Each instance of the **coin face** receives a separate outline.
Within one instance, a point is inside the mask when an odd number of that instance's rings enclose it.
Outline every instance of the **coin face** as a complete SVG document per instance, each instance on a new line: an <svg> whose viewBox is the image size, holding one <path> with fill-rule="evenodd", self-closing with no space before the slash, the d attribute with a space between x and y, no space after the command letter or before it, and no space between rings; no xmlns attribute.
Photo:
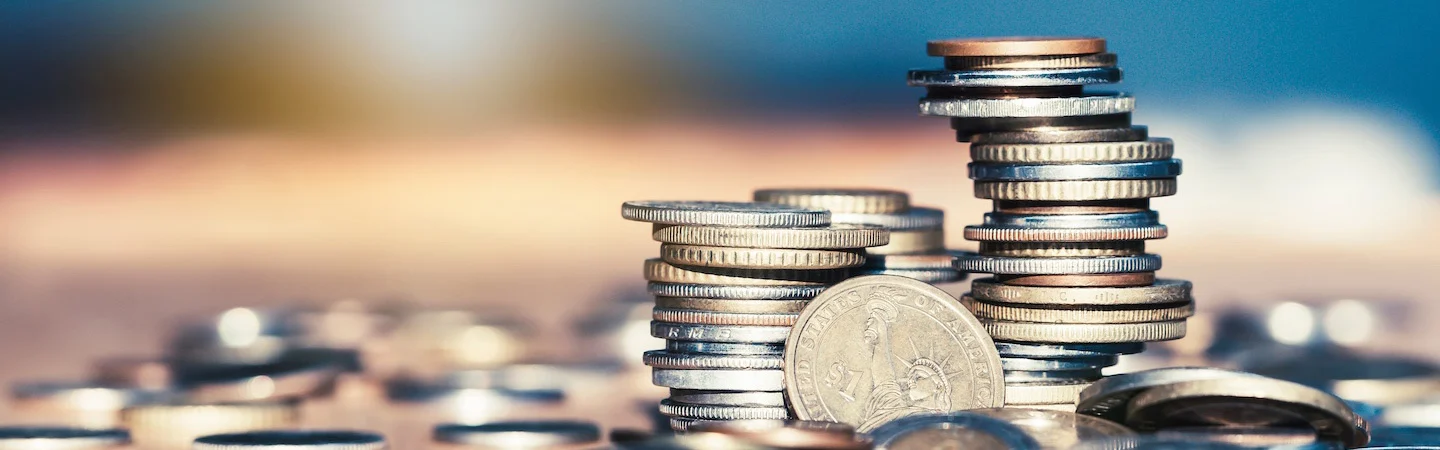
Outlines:
<svg viewBox="0 0 1440 450"><path fill-rule="evenodd" d="M832 421L853 424L861 431L867 431L892 420L910 415L999 406L1003 405L1003 379L998 352L978 321L954 298L934 286L908 278L882 275L857 277L835 285L816 298L802 313L786 344L785 367L788 395L799 419Z"/></svg>

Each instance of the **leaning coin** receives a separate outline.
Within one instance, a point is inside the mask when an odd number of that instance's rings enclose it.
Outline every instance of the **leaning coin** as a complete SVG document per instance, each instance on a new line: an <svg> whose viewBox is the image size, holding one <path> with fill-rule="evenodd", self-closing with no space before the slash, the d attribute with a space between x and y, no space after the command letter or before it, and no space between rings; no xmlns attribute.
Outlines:
<svg viewBox="0 0 1440 450"><path fill-rule="evenodd" d="M661 297L674 297L720 299L749 300L806 300L814 297L824 290L825 286L746 286L690 284L651 282L647 287L650 295Z"/></svg>
<svg viewBox="0 0 1440 450"><path fill-rule="evenodd" d="M835 224L824 227L766 228L750 227L718 227L675 225L655 225L651 236L657 241L665 243L708 246L754 248L810 249L858 248L885 245L889 240L887 231L879 226L859 224Z"/></svg>
<svg viewBox="0 0 1440 450"><path fill-rule="evenodd" d="M1027 258L988 256L967 252L956 252L955 268L962 271L1014 275L1058 275L1150 272L1161 269L1161 260L1158 255L1148 254L1132 256L1080 258Z"/></svg>
<svg viewBox="0 0 1440 450"><path fill-rule="evenodd" d="M1002 321L1068 324L1112 324L1143 323L1178 320L1188 318L1194 315L1194 302L1171 304L1148 305L1145 309L1054 309L1044 306L1011 306L977 300L969 296L963 296L962 302L977 318Z"/></svg>
<svg viewBox="0 0 1440 450"><path fill-rule="evenodd" d="M1007 406L1016 406L1042 404L1065 404L1074 405L1080 391L1089 386L1090 382L1039 382L1037 383L1010 383L1006 385Z"/></svg>
<svg viewBox="0 0 1440 450"><path fill-rule="evenodd" d="M671 340L741 343L784 343L790 333L790 326L741 326L719 325L703 325L660 322L651 322L651 336Z"/></svg>
<svg viewBox="0 0 1440 450"><path fill-rule="evenodd" d="M435 442L492 448L554 448L596 443L600 441L600 428L592 422L557 420L532 421L493 422L482 424L442 424L434 427L432 438Z"/></svg>
<svg viewBox="0 0 1440 450"><path fill-rule="evenodd" d="M799 313L809 302L805 300L737 300L715 299L672 297L655 297L655 306L659 308L701 311L724 312L750 314L776 314Z"/></svg>
<svg viewBox="0 0 1440 450"><path fill-rule="evenodd" d="M924 450L935 449L1000 450L1007 449L1012 450L1041 449L1040 444L1023 429L999 419L966 411L942 413L926 413L899 417L884 424L870 433L876 450Z"/></svg>
<svg viewBox="0 0 1440 450"><path fill-rule="evenodd" d="M970 149L972 161L987 163L1029 164L1083 164L1129 162L1163 160L1171 158L1174 153L1174 142L1167 138L1152 138L1148 140L1115 142L1088 142L1037 144L994 144L972 145Z"/></svg>
<svg viewBox="0 0 1440 450"><path fill-rule="evenodd" d="M1188 281L1171 279L1157 279L1153 285L1147 286L1116 288L1056 288L1015 286L1001 283L992 278L984 278L973 281L971 288L971 297L997 303L1040 305L1054 305L1077 306L1085 305L1104 306L1145 306L1190 301L1192 284Z"/></svg>
<svg viewBox="0 0 1440 450"><path fill-rule="evenodd" d="M791 227L824 226L830 224L830 215L828 211L808 209L768 203L690 201L627 201L622 206L622 217L629 220L662 224L746 227Z"/></svg>
<svg viewBox="0 0 1440 450"><path fill-rule="evenodd" d="M700 370L709 369L731 370L744 369L767 369L778 370L782 368L783 359L781 355L716 355L673 353L661 350L652 350L644 353L643 358L645 365L660 369Z"/></svg>
<svg viewBox="0 0 1440 450"><path fill-rule="evenodd" d="M243 449L312 450L340 449L349 450L385 450L387 446L384 437L378 434L365 432L340 430L265 430L204 436L195 440L190 448L194 450L234 450Z"/></svg>
<svg viewBox="0 0 1440 450"><path fill-rule="evenodd" d="M129 432L123 429L92 429L73 427L36 426L9 426L0 428L0 449L27 450L53 450L119 449L128 448L131 441Z"/></svg>
<svg viewBox="0 0 1440 450"><path fill-rule="evenodd" d="M743 406L688 404L680 403L667 399L661 400L659 408L661 414L668 416L712 420L779 419L789 419L789 414L785 407Z"/></svg>
<svg viewBox="0 0 1440 450"><path fill-rule="evenodd" d="M1150 198L1174 195L1177 191L1177 181L1173 178L1157 179L1097 180L1069 181L978 181L974 183L974 194L977 198L996 200L1064 201L1079 201Z"/></svg>
<svg viewBox="0 0 1440 450"><path fill-rule="evenodd" d="M827 269L841 269L861 266L865 261L864 253L856 249L827 250L821 249L770 249L702 246L674 244L661 244L661 255L666 263L688 266L713 267L747 269L802 269L806 270Z"/></svg>
<svg viewBox="0 0 1440 450"><path fill-rule="evenodd" d="M879 214L889 214L905 212L910 207L908 193L885 189L841 188L773 188L756 190L753 195L754 201L780 204L811 209L827 210L834 213Z"/></svg>
<svg viewBox="0 0 1440 450"><path fill-rule="evenodd" d="M1113 128L1066 129L1037 129L1000 131L978 134L971 139L973 145L1010 144L1045 144L1144 141L1148 139L1148 129L1142 125L1137 127Z"/></svg>
<svg viewBox="0 0 1440 450"><path fill-rule="evenodd" d="M997 350L1002 357L1061 359L1112 355L1133 354L1143 351L1145 347L1143 343L1097 344L1031 344L996 341Z"/></svg>
<svg viewBox="0 0 1440 450"><path fill-rule="evenodd" d="M1064 324L994 321L982 318L981 323L994 339L1010 341L1046 343L1117 343L1162 341L1178 339L1184 337L1187 323L1183 320L1160 322L1121 324Z"/></svg>
<svg viewBox="0 0 1440 450"><path fill-rule="evenodd" d="M1133 96L1123 93L1093 93L1078 97L1038 98L1011 98L1001 99L979 98L936 98L928 97L920 99L920 113L924 115L969 118L1027 117L1056 117L1089 116L1126 113L1133 112L1135 104Z"/></svg>
<svg viewBox="0 0 1440 450"><path fill-rule="evenodd" d="M783 371L779 370L684 370L656 369L652 372L652 383L658 386L680 389L738 391L778 392L784 389Z"/></svg>
<svg viewBox="0 0 1440 450"><path fill-rule="evenodd" d="M1123 436L1134 436L1134 432L1122 425L1104 419L1067 412L1019 408L986 408L966 411L1002 420L1021 429L1038 442L1043 449L1068 449L1080 442Z"/></svg>
<svg viewBox="0 0 1440 450"><path fill-rule="evenodd" d="M799 419L849 423L864 431L901 416L1003 405L1003 376L995 347L978 322L953 297L933 286L912 279L885 275L856 277L829 288L803 312L787 342L785 364L789 398Z"/></svg>
<svg viewBox="0 0 1440 450"><path fill-rule="evenodd" d="M1362 446L1369 441L1369 424L1357 416L1338 398L1319 390L1295 383L1258 376L1227 379L1186 381L1154 387L1138 394L1129 403L1125 423L1138 430L1153 430L1167 428L1180 424L1224 426L1270 426L1295 422L1312 427L1323 440L1340 440L1352 448Z"/></svg>
<svg viewBox="0 0 1440 450"><path fill-rule="evenodd" d="M1134 372L1107 377L1081 392L1077 400L1077 412L1084 414L1091 415L1119 422L1124 421L1127 410L1131 401L1136 395L1154 387L1189 381L1202 380L1229 379L1258 376L1253 374L1215 368L1199 367L1173 367Z"/></svg>
<svg viewBox="0 0 1440 450"><path fill-rule="evenodd" d="M673 265L658 258L646 259L643 269L646 281L673 283L744 286L801 285L821 285L832 284L849 277L849 272L844 270L746 269L721 268Z"/></svg>
<svg viewBox="0 0 1440 450"><path fill-rule="evenodd" d="M669 399L680 403L743 406L762 406L785 407L783 392L716 391L704 390L670 389Z"/></svg>

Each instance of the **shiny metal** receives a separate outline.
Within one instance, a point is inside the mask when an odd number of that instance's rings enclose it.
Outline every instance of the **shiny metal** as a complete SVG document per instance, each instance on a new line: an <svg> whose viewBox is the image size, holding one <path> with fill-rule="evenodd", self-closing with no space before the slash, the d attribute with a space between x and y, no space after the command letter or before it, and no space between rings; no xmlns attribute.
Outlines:
<svg viewBox="0 0 1440 450"><path fill-rule="evenodd" d="M958 282L965 279L966 274L952 269L895 269L867 268L864 267L856 269L855 276L876 275L891 275L914 279L920 281L933 284Z"/></svg>
<svg viewBox="0 0 1440 450"><path fill-rule="evenodd" d="M753 194L753 199L758 202L776 203L805 208L827 210L834 214L838 213L845 214L851 213L866 214L891 214L902 213L910 209L909 195L902 191L883 189L845 188L772 188L768 189L757 189Z"/></svg>
<svg viewBox="0 0 1440 450"><path fill-rule="evenodd" d="M1035 165L987 164L969 163L969 178L981 181L1043 181L1168 178L1179 176L1182 171L1182 162L1178 159L1153 161L1091 164L1053 164Z"/></svg>
<svg viewBox="0 0 1440 450"><path fill-rule="evenodd" d="M652 382L658 386L678 389L777 392L784 390L783 371L779 370L678 370L656 369L652 371Z"/></svg>
<svg viewBox="0 0 1440 450"><path fill-rule="evenodd" d="M1077 370L1027 371L1011 370L1003 371L1006 384L1025 383L1076 383L1093 381L1102 377L1102 369L1081 369Z"/></svg>
<svg viewBox="0 0 1440 450"><path fill-rule="evenodd" d="M1059 69L1115 66L1119 60L1115 53L1093 53L1081 55L1037 55L1015 56L950 56L944 57L945 68L949 70L993 70L1016 69Z"/></svg>
<svg viewBox="0 0 1440 450"><path fill-rule="evenodd" d="M951 70L911 70L908 75L909 86L932 87L969 87L1064 86L1119 83L1123 79L1122 71L1115 67L1091 67L1089 68L970 70L959 71Z"/></svg>
<svg viewBox="0 0 1440 450"><path fill-rule="evenodd" d="M684 324L661 322L651 322L651 336L671 340L740 343L784 343L789 335L791 326L741 326Z"/></svg>
<svg viewBox="0 0 1440 450"><path fill-rule="evenodd" d="M1002 358L1029 358L1052 359L1079 358L1140 353L1145 349L1144 343L1098 344L1033 344L996 341L996 347Z"/></svg>
<svg viewBox="0 0 1440 450"><path fill-rule="evenodd" d="M595 423L578 421L504 421L476 425L466 424L443 424L435 426L432 437L435 442L485 448L504 449L533 449L583 445L597 443L601 439L600 429Z"/></svg>
<svg viewBox="0 0 1440 450"><path fill-rule="evenodd" d="M950 117L950 127L954 130L957 142L970 142L974 137L986 134L1000 132L1012 132L1018 130L1081 130L1104 129L1123 129L1132 127L1132 113L1122 113L1074 116L1045 117ZM1077 93L1069 95L1034 95L1031 97L1068 97L1081 94ZM946 93L946 97L957 95L951 93Z"/></svg>
<svg viewBox="0 0 1440 450"><path fill-rule="evenodd" d="M831 224L829 211L808 209L770 203L691 201L629 201L622 204L622 217L629 220L661 224L754 227L792 227L823 226Z"/></svg>
<svg viewBox="0 0 1440 450"><path fill-rule="evenodd" d="M1125 424L1142 431L1163 429L1181 425L1259 427L1281 424L1294 427L1296 423L1312 427L1322 440L1337 440L1352 448L1362 446L1369 441L1369 424L1355 415L1343 401L1325 392L1295 383L1258 376L1224 379L1183 381L1150 388L1132 398L1127 409Z"/></svg>
<svg viewBox="0 0 1440 450"><path fill-rule="evenodd" d="M1100 369L1115 365L1118 361L1117 355L1105 355L1101 356L1081 357L1058 359L1049 359L1033 358L1001 357L1001 366L1004 370L1019 371L1054 371Z"/></svg>
<svg viewBox="0 0 1440 450"><path fill-rule="evenodd" d="M678 353L711 354L726 355L776 355L783 354L784 348L782 344L747 343L734 343L691 341L669 340L664 344L667 351Z"/></svg>
<svg viewBox="0 0 1440 450"><path fill-rule="evenodd" d="M659 410L661 414L671 417L679 417L709 420L733 420L766 419L784 420L790 418L789 411L784 407L754 406L711 405L703 404L689 404L677 402L671 399L665 399L660 401Z"/></svg>
<svg viewBox="0 0 1440 450"><path fill-rule="evenodd" d="M783 392L714 391L705 390L670 389L669 399L680 403L697 404L728 405L744 405L782 407L786 406Z"/></svg>
<svg viewBox="0 0 1440 450"><path fill-rule="evenodd" d="M944 223L944 214L943 210L925 207L913 207L903 213L889 214L873 214L837 213L832 215L833 223L844 224L864 224L880 226L890 230L908 230L929 229L942 227Z"/></svg>
<svg viewBox="0 0 1440 450"><path fill-rule="evenodd" d="M972 412L960 411L940 414L926 414L903 417L887 423L871 432L876 450L914 450L944 448L975 450L1037 450L1041 448L1040 444L1024 430L1003 420Z"/></svg>
<svg viewBox="0 0 1440 450"><path fill-rule="evenodd" d="M1006 117L1057 117L1088 116L1131 113L1135 108L1134 98L1125 93L1094 93L1079 97L1043 98L1014 98L1002 99L980 98L921 98L919 105L920 113L924 115L951 117L981 117L985 118Z"/></svg>
<svg viewBox="0 0 1440 450"><path fill-rule="evenodd" d="M997 131L975 135L971 140L972 145L1007 144L1049 144L1072 143L1146 141L1149 137L1147 126L1128 126L1120 128L1062 129L1028 129Z"/></svg>
<svg viewBox="0 0 1440 450"><path fill-rule="evenodd" d="M1068 449L1080 442L1126 436L1135 436L1134 432L1120 424L1094 417L1076 414L1072 412L1007 407L970 410L966 412L984 415L1002 420L1021 429L1038 442L1041 447L1048 449Z"/></svg>
<svg viewBox="0 0 1440 450"><path fill-rule="evenodd" d="M382 450L388 448L383 436L368 432L333 430L266 430L248 432L211 435L197 438L191 448L195 450L231 450L250 449L305 450Z"/></svg>
<svg viewBox="0 0 1440 450"><path fill-rule="evenodd" d="M971 144L970 151L971 159L978 163L1021 164L1107 164L1142 161L1153 161L1170 159L1174 153L1174 142L1166 138L1153 138L1142 141L1032 144Z"/></svg>
<svg viewBox="0 0 1440 450"><path fill-rule="evenodd" d="M987 256L966 252L958 254L955 260L955 268L960 271L1012 275L1052 275L1148 272L1159 270L1162 264L1159 255L1149 254L1134 256L1083 258L1020 258Z"/></svg>
<svg viewBox="0 0 1440 450"><path fill-rule="evenodd" d="M1137 395L1155 387L1188 381L1204 380L1228 379L1257 376L1252 374L1215 368L1197 367L1175 367L1135 372L1111 376L1097 382L1082 392L1077 400L1077 412L1095 416L1118 422L1124 422L1131 400Z"/></svg>
<svg viewBox="0 0 1440 450"><path fill-rule="evenodd" d="M1106 52L1106 39L1095 37L1053 37L1025 36L1023 37L991 37L933 40L927 42L927 53L931 56L962 57L987 56L1028 56L1073 55Z"/></svg>
<svg viewBox="0 0 1440 450"><path fill-rule="evenodd" d="M656 296L746 300L744 299L803 300L812 298L824 290L824 286L742 286L686 284L650 282L648 286L649 294Z"/></svg>
<svg viewBox="0 0 1440 450"><path fill-rule="evenodd" d="M1104 214L1070 215L1032 215L1010 214L993 212L984 214L984 226L989 227L1034 229L1035 228L1049 229L1053 228L1068 229L1095 228L1117 228L1138 227L1159 225L1159 217L1157 212L1152 211L1145 212Z"/></svg>
<svg viewBox="0 0 1440 450"><path fill-rule="evenodd" d="M778 370L783 368L783 355L714 355L670 352L662 350L653 350L645 353L643 358L646 365L654 368L665 369L699 370L708 369L757 369Z"/></svg>

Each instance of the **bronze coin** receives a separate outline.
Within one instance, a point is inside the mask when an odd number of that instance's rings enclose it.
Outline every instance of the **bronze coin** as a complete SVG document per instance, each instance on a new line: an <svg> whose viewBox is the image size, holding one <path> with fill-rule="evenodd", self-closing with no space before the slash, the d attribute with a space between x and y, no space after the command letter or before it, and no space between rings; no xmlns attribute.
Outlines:
<svg viewBox="0 0 1440 450"><path fill-rule="evenodd" d="M975 38L938 40L927 42L927 53L931 56L1025 56L1048 55L1070 55L1106 52L1106 42L1103 38L1089 37L1046 37L1022 36L1020 37Z"/></svg>

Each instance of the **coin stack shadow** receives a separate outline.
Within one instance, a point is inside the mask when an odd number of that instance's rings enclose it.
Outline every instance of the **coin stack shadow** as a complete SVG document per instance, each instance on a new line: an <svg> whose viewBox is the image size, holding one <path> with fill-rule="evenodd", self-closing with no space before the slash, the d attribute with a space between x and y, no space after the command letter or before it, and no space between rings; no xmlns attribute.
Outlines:
<svg viewBox="0 0 1440 450"><path fill-rule="evenodd" d="M753 195L755 201L826 210L831 211L831 222L835 224L874 225L889 229L889 243L882 246L867 248L865 265L855 270L854 275L894 275L907 277L933 284L958 282L965 278L965 273L955 270L952 257L945 244L944 211L936 208L912 206L908 193L893 190L854 188L774 188L756 190Z"/></svg>
<svg viewBox="0 0 1440 450"><path fill-rule="evenodd" d="M1145 253L1145 240L1164 238L1168 231L1149 207L1149 198L1174 195L1181 167L1169 139L1148 137L1146 128L1130 125L1134 102L1128 94L1085 92L1084 85L1120 82L1121 76L1114 54L1106 52L1103 38L1012 38L931 41L928 46L929 55L944 57L945 69L910 71L909 84L927 88L927 96L919 100L922 115L949 117L960 142L971 142L969 173L977 198L993 200L993 211L985 215L984 224L965 227L965 239L980 242L978 253L956 253L957 270L995 274L993 278L976 280L963 300L995 339L1005 372L1008 405L1074 410L1076 395L1122 355L1140 352L1145 342L1183 338L1186 319L1194 313L1188 281L1154 279L1161 264L1159 256Z"/></svg>
<svg viewBox="0 0 1440 450"><path fill-rule="evenodd" d="M878 226L831 225L828 211L765 203L679 202L626 202L621 213L627 219L653 223L652 237L661 243L661 257L644 261L644 275L656 302L650 333L666 340L665 349L645 352L644 363L652 368L652 383L670 389L670 396L660 402L659 410L678 432L699 420L790 419L783 394L783 345L802 308L825 288L851 276L851 269L864 264L864 248L887 244L889 232Z"/></svg>

